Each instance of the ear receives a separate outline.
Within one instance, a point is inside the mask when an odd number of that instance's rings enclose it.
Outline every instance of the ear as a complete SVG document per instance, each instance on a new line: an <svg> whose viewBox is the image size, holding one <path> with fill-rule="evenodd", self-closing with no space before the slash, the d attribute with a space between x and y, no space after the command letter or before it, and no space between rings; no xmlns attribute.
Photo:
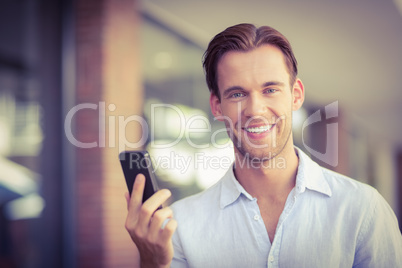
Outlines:
<svg viewBox="0 0 402 268"><path fill-rule="evenodd" d="M301 80L297 78L293 86L292 103L292 110L295 111L299 109L302 105L305 97L304 86Z"/></svg>
<svg viewBox="0 0 402 268"><path fill-rule="evenodd" d="M210 96L210 105L211 111L215 118L220 121L223 121L223 118L221 118L222 114L221 106L221 102L219 98L213 93L211 93Z"/></svg>

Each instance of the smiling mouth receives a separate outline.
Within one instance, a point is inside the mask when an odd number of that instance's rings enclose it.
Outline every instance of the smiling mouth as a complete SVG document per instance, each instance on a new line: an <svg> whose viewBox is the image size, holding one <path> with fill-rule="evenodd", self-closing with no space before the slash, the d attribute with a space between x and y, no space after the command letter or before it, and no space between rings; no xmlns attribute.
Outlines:
<svg viewBox="0 0 402 268"><path fill-rule="evenodd" d="M269 125L265 125L257 127L254 127L242 128L246 131L250 133L258 134L266 132L273 128L275 125L276 124L273 124Z"/></svg>

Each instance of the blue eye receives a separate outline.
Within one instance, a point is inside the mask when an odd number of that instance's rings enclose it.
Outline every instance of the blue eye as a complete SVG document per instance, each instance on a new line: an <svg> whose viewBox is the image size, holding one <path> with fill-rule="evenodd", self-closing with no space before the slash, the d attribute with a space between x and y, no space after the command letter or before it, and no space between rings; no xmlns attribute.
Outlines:
<svg viewBox="0 0 402 268"><path fill-rule="evenodd" d="M230 96L233 98L239 98L244 96L244 94L242 93L235 93Z"/></svg>
<svg viewBox="0 0 402 268"><path fill-rule="evenodd" d="M269 93L274 93L278 90L274 89L268 89L264 92Z"/></svg>

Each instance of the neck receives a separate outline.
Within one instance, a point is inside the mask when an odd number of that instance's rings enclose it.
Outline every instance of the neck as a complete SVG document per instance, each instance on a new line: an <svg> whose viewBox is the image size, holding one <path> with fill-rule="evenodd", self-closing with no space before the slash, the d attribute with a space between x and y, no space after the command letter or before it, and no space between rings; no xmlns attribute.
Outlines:
<svg viewBox="0 0 402 268"><path fill-rule="evenodd" d="M235 172L236 178L246 191L258 199L268 199L276 201L281 201L287 198L289 193L295 185L298 163L298 158L292 144L292 146L287 146L280 154L269 160L262 162L253 161L252 159L246 159L237 152L235 152L236 156L236 160Z"/></svg>

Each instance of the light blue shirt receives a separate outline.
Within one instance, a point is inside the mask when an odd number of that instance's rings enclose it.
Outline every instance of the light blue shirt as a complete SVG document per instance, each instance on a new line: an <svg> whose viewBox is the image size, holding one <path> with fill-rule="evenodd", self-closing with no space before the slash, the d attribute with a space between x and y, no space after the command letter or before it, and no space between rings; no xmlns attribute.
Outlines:
<svg viewBox="0 0 402 268"><path fill-rule="evenodd" d="M235 178L233 168L229 169L225 176L216 184L203 192L176 202L172 206L178 227L173 237L174 255L171 267L310 267L386 267L402 267L402 238L395 215L389 205L374 188L323 168L314 162L300 150L296 148L299 158L299 162L296 185L289 195L277 226L274 240L271 244L255 198L249 195Z"/></svg>

